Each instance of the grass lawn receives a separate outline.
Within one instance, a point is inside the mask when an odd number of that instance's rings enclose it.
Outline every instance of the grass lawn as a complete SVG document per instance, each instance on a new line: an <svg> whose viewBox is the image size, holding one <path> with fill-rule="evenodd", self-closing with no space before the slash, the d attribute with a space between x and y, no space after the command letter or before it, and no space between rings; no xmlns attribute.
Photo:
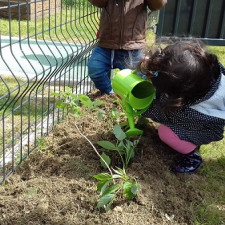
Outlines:
<svg viewBox="0 0 225 225"><path fill-rule="evenodd" d="M29 127L33 123L38 120L45 117L48 113L49 107L52 107L53 101L53 97L50 96L53 91L49 85L44 86L42 85L37 89L32 90L32 86L36 84L30 80L28 84L26 81L19 78L16 79L12 76L2 76L7 86L0 79L0 97L6 95L0 101L0 108L3 108L0 112L0 128L2 133L3 123L4 120L4 146L5 146L13 141L15 141L14 138L19 137L21 133L27 134ZM1 148L3 144L3 136L1 136L0 141Z"/></svg>
<svg viewBox="0 0 225 225"><path fill-rule="evenodd" d="M46 17L35 20L28 21L24 20L19 21L14 19L9 22L8 20L3 18L0 22L1 34L2 35L25 38L40 39L65 42L80 44L90 44L90 41L96 40L96 32L98 25L98 13L93 13L94 7L67 7L63 6L62 10L58 13L49 17ZM89 17L87 15L90 13Z"/></svg>

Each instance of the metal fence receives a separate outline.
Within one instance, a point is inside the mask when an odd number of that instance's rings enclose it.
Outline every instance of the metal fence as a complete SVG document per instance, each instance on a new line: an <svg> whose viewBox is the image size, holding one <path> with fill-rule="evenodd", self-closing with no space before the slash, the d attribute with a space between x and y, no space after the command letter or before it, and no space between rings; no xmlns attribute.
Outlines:
<svg viewBox="0 0 225 225"><path fill-rule="evenodd" d="M52 93L64 91L66 86L70 87L74 93L87 93L93 88L87 74L87 63L93 48L97 42L96 33L98 27L99 15L99 11L86 0L0 0L0 135L0 183L2 183L31 152L54 127L57 123L65 117L66 113L55 108L56 100Z"/></svg>
<svg viewBox="0 0 225 225"><path fill-rule="evenodd" d="M168 2L164 8L160 12L159 21L157 29L157 35L160 41L164 41L166 42L170 41L175 37L181 39L181 38L186 39L194 37L199 39L209 45L225 46L225 0L174 0Z"/></svg>

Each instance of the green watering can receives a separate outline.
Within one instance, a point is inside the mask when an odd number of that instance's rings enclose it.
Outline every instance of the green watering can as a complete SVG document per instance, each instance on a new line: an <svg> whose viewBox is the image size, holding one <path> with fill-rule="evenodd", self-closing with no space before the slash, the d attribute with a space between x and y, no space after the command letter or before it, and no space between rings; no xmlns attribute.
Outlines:
<svg viewBox="0 0 225 225"><path fill-rule="evenodd" d="M155 90L151 82L147 80L142 78L133 71L129 69L123 69L115 74L112 81L112 87L114 91L122 100L123 109L126 113L128 119L129 127L130 127L126 132L126 136L134 136L141 135L144 131L135 128L134 118L139 115L146 111L152 102L154 98L155 94Z"/></svg>

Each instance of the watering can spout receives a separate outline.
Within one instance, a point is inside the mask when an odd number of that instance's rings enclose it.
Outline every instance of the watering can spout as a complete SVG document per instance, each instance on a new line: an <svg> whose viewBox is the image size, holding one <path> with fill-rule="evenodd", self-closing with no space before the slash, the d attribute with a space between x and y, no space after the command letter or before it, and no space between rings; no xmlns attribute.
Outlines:
<svg viewBox="0 0 225 225"><path fill-rule="evenodd" d="M134 118L142 113L147 110L154 98L155 94L155 90L152 84L149 80L144 79L139 76L133 71L129 69L125 69L116 73L112 81L112 85L114 92L118 95L119 95L122 100L123 105L123 109L125 112L127 116L130 129L126 132L127 136L134 136L142 134L143 132L135 127Z"/></svg>

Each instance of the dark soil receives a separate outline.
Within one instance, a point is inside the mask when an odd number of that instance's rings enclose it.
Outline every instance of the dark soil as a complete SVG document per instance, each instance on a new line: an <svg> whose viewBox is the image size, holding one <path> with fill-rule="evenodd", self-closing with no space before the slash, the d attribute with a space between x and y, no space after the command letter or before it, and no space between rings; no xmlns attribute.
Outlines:
<svg viewBox="0 0 225 225"><path fill-rule="evenodd" d="M74 225L85 224L89 225L93 224L106 225L122 224L126 225L171 224L194 224L196 206L200 205L204 198L203 194L200 190L195 188L195 183L204 182L204 178L200 174L184 175L174 175L169 170L169 166L173 163L177 156L170 148L162 143L157 134L157 124L150 122L142 128L144 132L136 149L135 156L127 170L127 174L135 176L141 185L141 189L136 198L129 201L120 196L115 199L111 209L106 213L96 209L98 194L96 190L97 181L93 177L93 175L104 171L100 165L98 157L89 143L79 134L74 125L75 121L74 117L70 116L67 119L57 126L55 130L46 138L45 143L33 152L28 159L24 161L14 174L9 177L4 184L0 186L0 225L38 225L42 224L55 225ZM104 140L115 141L115 137L112 133L112 126L108 122L108 117L103 121L99 121L95 114L89 114L75 120L83 134L87 136L100 152L104 150L95 144L97 141ZM110 114L112 106L120 107L113 102L116 96L100 96L105 102L103 109ZM95 99L100 99L97 92L90 96Z"/></svg>

